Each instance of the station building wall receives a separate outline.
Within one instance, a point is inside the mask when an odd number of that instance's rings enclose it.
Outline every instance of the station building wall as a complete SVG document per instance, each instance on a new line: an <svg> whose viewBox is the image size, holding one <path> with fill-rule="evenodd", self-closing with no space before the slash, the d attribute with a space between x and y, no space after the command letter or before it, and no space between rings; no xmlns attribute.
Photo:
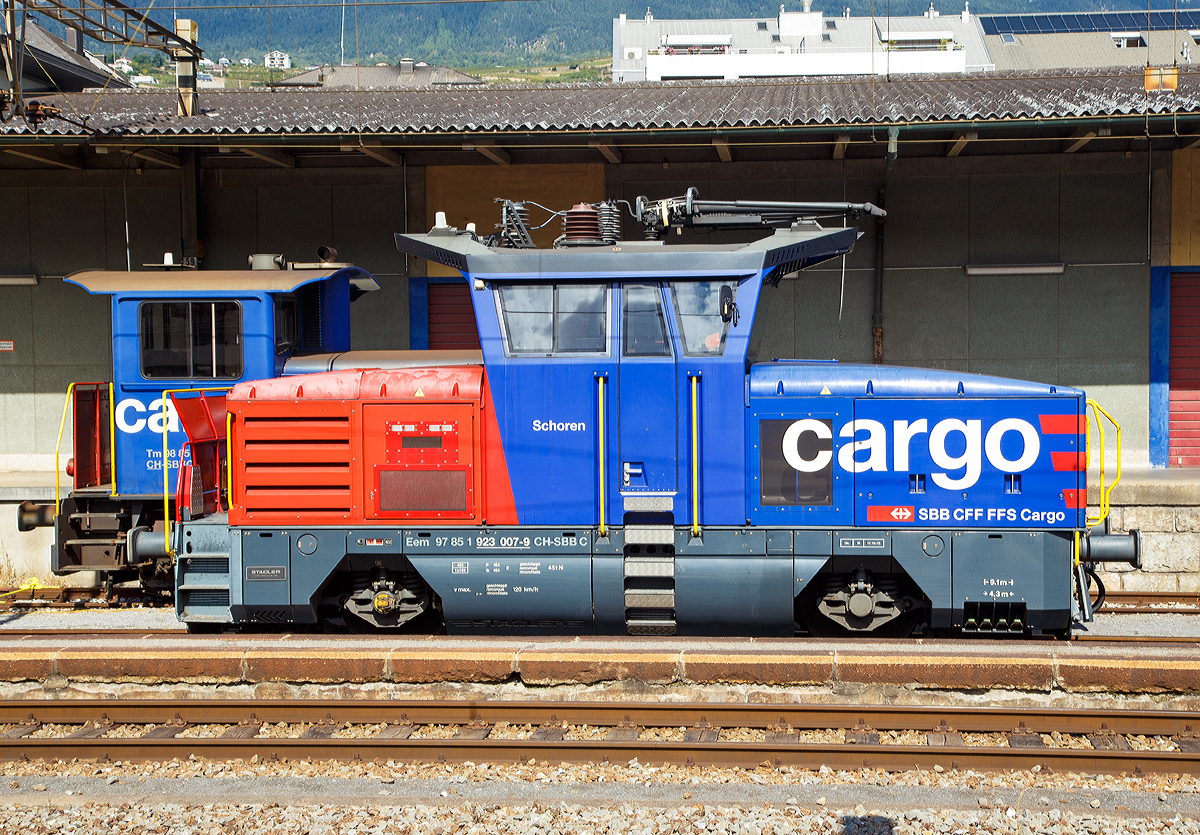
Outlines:
<svg viewBox="0 0 1200 835"><path fill-rule="evenodd" d="M1126 463L1150 463L1150 249L1170 251L1170 156L1132 153L900 159L888 182L883 292L883 358L886 363L958 369L1083 387L1112 411L1125 428ZM238 167L227 155L204 154L197 203L205 267L237 270L253 252L281 252L290 260L309 260L320 243L378 276L383 289L352 306L353 345L356 349L420 347L426 263L396 253L391 234L406 227L414 232L427 229L436 210L446 210L454 226L473 220L484 235L500 217L493 196L533 199L558 208L604 196L627 199L678 195L691 185L710 198L876 201L880 160L542 166L363 167L295 168ZM142 172L114 170L61 171L8 169L0 193L0 275L43 275L37 286L0 286L0 340L13 340L15 350L0 352L0 469L50 469L67 382L108 378L111 360L107 301L48 277L93 267L125 268L124 207L128 198L131 258L135 268L181 252L182 220L179 171L146 166ZM873 220L856 221L864 236L844 264L827 264L786 280L762 297L753 343L759 358L794 357L870 362L875 248ZM968 277L965 264L1065 263L1062 275Z"/></svg>

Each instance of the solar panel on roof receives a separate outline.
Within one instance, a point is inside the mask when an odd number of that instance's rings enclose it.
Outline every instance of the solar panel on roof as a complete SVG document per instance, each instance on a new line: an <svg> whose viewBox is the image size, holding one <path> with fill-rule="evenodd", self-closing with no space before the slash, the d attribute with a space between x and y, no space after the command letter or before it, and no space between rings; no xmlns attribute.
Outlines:
<svg viewBox="0 0 1200 835"><path fill-rule="evenodd" d="M1144 12L1005 15L981 15L980 19L985 35L1097 32L1138 31L1160 31L1200 29L1200 11L1158 11L1148 13Z"/></svg>

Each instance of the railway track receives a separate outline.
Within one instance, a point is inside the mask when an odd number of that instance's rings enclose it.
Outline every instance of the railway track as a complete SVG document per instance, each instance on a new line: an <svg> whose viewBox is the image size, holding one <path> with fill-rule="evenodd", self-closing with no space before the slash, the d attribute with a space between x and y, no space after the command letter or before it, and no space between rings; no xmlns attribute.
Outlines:
<svg viewBox="0 0 1200 835"><path fill-rule="evenodd" d="M1105 604L1101 611L1106 614L1200 614L1200 593L1190 592L1135 592L1111 591L1106 594Z"/></svg>
<svg viewBox="0 0 1200 835"><path fill-rule="evenodd" d="M911 770L946 769L1006 770L1034 768L1076 772L1200 774L1200 713L1120 710L1018 710L998 708L710 704L414 701L69 701L0 701L0 759L168 760L176 758L295 760L392 760L431 762L624 762L636 757L642 762L721 767L794 766L810 768Z"/></svg>
<svg viewBox="0 0 1200 835"><path fill-rule="evenodd" d="M39 587L0 590L0 613L22 610L56 610L103 609L145 607L159 607L173 605L172 598L150 595L139 589L91 587Z"/></svg>

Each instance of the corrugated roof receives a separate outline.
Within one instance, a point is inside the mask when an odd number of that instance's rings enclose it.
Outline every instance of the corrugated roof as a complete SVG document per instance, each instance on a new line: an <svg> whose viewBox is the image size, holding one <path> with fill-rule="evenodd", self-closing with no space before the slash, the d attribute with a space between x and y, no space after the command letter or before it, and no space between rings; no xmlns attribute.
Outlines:
<svg viewBox="0 0 1200 835"><path fill-rule="evenodd" d="M442 133L534 132L830 126L885 122L1045 119L1200 112L1200 69L1180 68L1177 93L1145 93L1142 71L1128 68L893 77L890 81L865 78L798 78L724 82L676 82L382 91L324 90L205 90L199 95L200 116L179 118L174 91L110 91L45 97L68 113L91 114L87 125L102 138L183 135L216 136ZM53 119L40 129L41 135L80 135L81 129ZM14 137L32 132L16 120L0 126L0 136Z"/></svg>

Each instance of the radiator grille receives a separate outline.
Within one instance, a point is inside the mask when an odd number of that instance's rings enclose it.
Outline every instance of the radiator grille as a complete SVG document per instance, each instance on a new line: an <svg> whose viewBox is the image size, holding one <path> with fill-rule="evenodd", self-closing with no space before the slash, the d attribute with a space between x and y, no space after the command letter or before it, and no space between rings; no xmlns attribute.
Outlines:
<svg viewBox="0 0 1200 835"><path fill-rule="evenodd" d="M352 509L350 420L348 415L304 415L307 404L294 404L292 413L285 415L257 416L248 413L242 420L241 483L243 488L245 514L264 521L272 515L283 515L293 519L298 512L348 516Z"/></svg>
<svg viewBox="0 0 1200 835"><path fill-rule="evenodd" d="M205 590L183 591L183 607L187 609L193 607L228 607L230 602L230 595L227 589L220 590L214 589L212 590Z"/></svg>
<svg viewBox="0 0 1200 835"><path fill-rule="evenodd" d="M381 470L379 474L380 510L384 512L422 512L435 511L462 512L468 510L467 491L467 473L463 470Z"/></svg>
<svg viewBox="0 0 1200 835"><path fill-rule="evenodd" d="M229 557L185 557L184 571L190 574L229 574Z"/></svg>

